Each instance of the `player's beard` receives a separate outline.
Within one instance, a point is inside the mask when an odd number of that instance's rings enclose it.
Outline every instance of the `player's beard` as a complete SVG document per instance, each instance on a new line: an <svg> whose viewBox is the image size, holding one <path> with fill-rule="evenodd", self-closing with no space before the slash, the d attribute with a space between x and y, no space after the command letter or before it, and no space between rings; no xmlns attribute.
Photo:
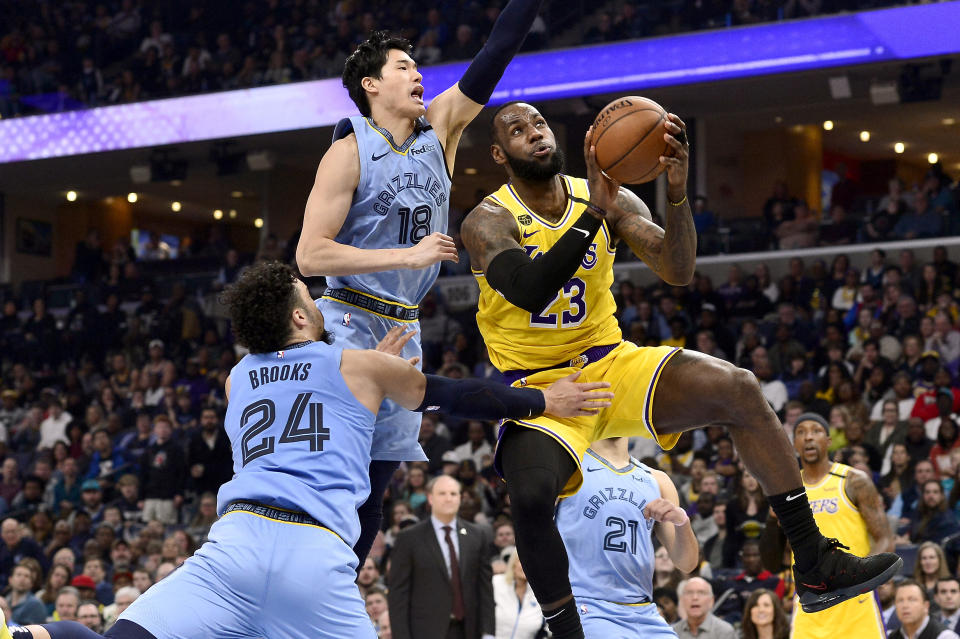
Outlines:
<svg viewBox="0 0 960 639"><path fill-rule="evenodd" d="M508 163L516 177L525 180L535 182L546 182L564 170L565 164L565 158L562 150L558 146L545 164L543 161L521 159L510 155L506 155Z"/></svg>

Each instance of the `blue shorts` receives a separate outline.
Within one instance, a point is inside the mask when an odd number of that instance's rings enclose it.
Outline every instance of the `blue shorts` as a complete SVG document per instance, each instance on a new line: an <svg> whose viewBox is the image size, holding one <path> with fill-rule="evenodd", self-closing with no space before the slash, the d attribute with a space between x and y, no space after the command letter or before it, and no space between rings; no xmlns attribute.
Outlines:
<svg viewBox="0 0 960 639"><path fill-rule="evenodd" d="M238 511L226 514L213 524L207 542L179 568L139 597L120 617L137 624L159 639L177 639L188 637L299 639L306 636L327 639L376 639L376 633L355 582L357 559L352 549L331 531L317 526L282 522L246 512Z"/></svg>
<svg viewBox="0 0 960 639"><path fill-rule="evenodd" d="M325 329L333 335L337 347L348 349L373 349L392 327L399 326L418 331L416 335L406 344L402 354L402 358L423 357L419 331L419 322L404 322L375 314L330 298L320 298L315 302L324 317ZM384 400L378 413L371 449L371 459L383 461L426 461L427 457L418 442L421 419L421 413L410 411L390 400Z"/></svg>
<svg viewBox="0 0 960 639"><path fill-rule="evenodd" d="M586 639L677 639L677 634L663 618L654 604L636 605L621 604L577 596L576 601Z"/></svg>

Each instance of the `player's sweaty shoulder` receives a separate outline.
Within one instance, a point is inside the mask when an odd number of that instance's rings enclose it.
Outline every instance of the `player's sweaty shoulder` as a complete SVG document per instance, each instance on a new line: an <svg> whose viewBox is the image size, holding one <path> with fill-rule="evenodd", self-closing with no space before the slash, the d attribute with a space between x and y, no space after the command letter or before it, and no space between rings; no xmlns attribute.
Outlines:
<svg viewBox="0 0 960 639"><path fill-rule="evenodd" d="M519 247L520 233L515 218L509 210L488 198L484 198L466 217L461 227L461 237L470 255L472 267L484 271L491 260L502 251Z"/></svg>

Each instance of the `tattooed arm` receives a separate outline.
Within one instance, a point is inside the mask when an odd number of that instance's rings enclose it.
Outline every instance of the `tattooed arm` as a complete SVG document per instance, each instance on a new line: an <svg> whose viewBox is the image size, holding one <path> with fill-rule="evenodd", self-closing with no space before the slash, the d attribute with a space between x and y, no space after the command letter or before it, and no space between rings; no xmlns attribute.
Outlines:
<svg viewBox="0 0 960 639"><path fill-rule="evenodd" d="M463 243L470 256L472 269L486 273L490 262L502 252L513 249L522 249L519 243L520 231L512 215L507 210L488 199L484 199L463 221L460 232Z"/></svg>
<svg viewBox="0 0 960 639"><path fill-rule="evenodd" d="M689 155L689 146L686 141L685 124L675 115L669 114L666 126L668 133L663 136L672 149L673 156L660 158L661 163L667 166L668 189L667 194L668 202L664 230L652 222L649 210L642 200L628 190L620 188L613 210L609 211L611 229L614 235L627 243L635 254L641 259L662 279L669 284L681 286L688 284L692 279L695 267L697 237L689 202L686 197L686 184ZM678 207L671 203L682 202Z"/></svg>
<svg viewBox="0 0 960 639"><path fill-rule="evenodd" d="M885 516L882 499L873 483L866 474L861 471L854 469L849 472L844 483L844 490L846 495L858 509L872 541L870 555L885 552L892 552L894 545L894 540Z"/></svg>
<svg viewBox="0 0 960 639"><path fill-rule="evenodd" d="M602 221L587 211L546 251L533 260L519 244L519 229L513 216L503 208L485 200L466 219L461 229L461 236L471 256L473 268L483 270L487 283L513 305L532 313L540 312L548 306L563 286L576 272L600 227Z"/></svg>

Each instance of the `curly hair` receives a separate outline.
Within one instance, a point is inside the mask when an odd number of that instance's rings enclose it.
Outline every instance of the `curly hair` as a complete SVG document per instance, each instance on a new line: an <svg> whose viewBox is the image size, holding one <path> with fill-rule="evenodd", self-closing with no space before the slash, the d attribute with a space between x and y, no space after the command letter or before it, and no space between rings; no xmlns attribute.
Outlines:
<svg viewBox="0 0 960 639"><path fill-rule="evenodd" d="M287 344L290 333L290 314L300 302L296 292L295 283L298 279L291 266L277 261L265 261L256 264L243 272L234 284L227 287L221 297L221 302L227 307L237 341L254 353L261 353L280 350Z"/></svg>
<svg viewBox="0 0 960 639"><path fill-rule="evenodd" d="M346 60L342 76L342 83L362 115L369 117L371 113L368 97L362 85L363 78L370 77L380 79L382 75L382 70L387 61L390 50L396 49L412 55L412 45L407 39L397 36L393 36L385 31L375 31L363 42L354 51Z"/></svg>

